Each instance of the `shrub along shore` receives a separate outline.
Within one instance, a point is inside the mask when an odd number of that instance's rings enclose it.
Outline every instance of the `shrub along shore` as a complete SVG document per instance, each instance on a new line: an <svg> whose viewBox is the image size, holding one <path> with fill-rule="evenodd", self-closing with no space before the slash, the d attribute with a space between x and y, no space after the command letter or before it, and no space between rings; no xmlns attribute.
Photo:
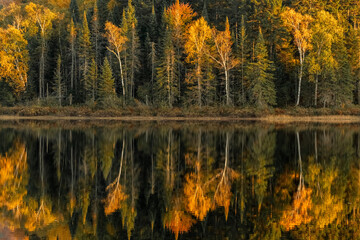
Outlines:
<svg viewBox="0 0 360 240"><path fill-rule="evenodd" d="M303 108L299 107L277 108L270 108L262 109L247 107L242 108L232 107L209 107L169 108L157 108L145 106L103 109L94 107L82 106L52 107L31 106L16 106L12 107L0 107L0 120L23 119L55 120L59 119L66 120L86 119L91 120L91 119L132 120L142 121L145 120L195 120L214 121L253 120L276 122L355 122L360 122L360 107L336 108Z"/></svg>

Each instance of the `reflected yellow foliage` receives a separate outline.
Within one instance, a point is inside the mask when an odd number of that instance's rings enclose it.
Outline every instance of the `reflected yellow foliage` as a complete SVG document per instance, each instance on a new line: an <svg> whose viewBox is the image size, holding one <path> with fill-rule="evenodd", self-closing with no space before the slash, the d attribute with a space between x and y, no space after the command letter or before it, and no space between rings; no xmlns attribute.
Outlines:
<svg viewBox="0 0 360 240"><path fill-rule="evenodd" d="M119 182L115 181L107 187L108 195L105 201L105 214L108 215L109 215L122 208L122 206L124 202L128 197L128 196L125 192L124 188Z"/></svg>
<svg viewBox="0 0 360 240"><path fill-rule="evenodd" d="M164 226L175 234L175 239L177 240L179 235L180 234L188 232L191 228L195 221L189 214L185 212L182 206L181 198L175 198L174 202L169 211L165 213L164 220Z"/></svg>
<svg viewBox="0 0 360 240"><path fill-rule="evenodd" d="M292 230L293 229L297 226L308 223L312 220L312 216L310 214L310 209L311 211L313 205L311 197L312 191L310 188L306 188L304 187L299 191L301 192L296 192L295 195L293 203L290 209L284 211L282 216L280 220L280 225L284 227L286 231Z"/></svg>
<svg viewBox="0 0 360 240"><path fill-rule="evenodd" d="M227 167L225 167L218 175L219 181L216 187L214 195L214 200L215 206L217 206L224 207L225 213L225 218L227 221L228 217L228 216L231 198L233 194L231 191L232 184L234 180L238 179L240 176L240 174L233 170Z"/></svg>
<svg viewBox="0 0 360 240"><path fill-rule="evenodd" d="M26 220L25 227L28 231L32 232L38 229L49 225L52 223L57 219L51 210L52 210L51 205L51 201L46 199L41 199L40 202L40 206L37 201L33 199L29 199L23 209L24 216L26 216Z"/></svg>
<svg viewBox="0 0 360 240"><path fill-rule="evenodd" d="M14 142L13 146L5 156L0 156L0 208L5 207L8 211L12 211L16 217L19 217L20 215L21 206L27 193L26 186L28 182L29 174L28 176L27 156L25 145L17 141Z"/></svg>
<svg viewBox="0 0 360 240"><path fill-rule="evenodd" d="M193 215L201 221L205 218L212 205L210 197L207 196L208 190L207 190L205 185L201 182L202 178L203 177L199 174L197 175L193 173L186 175L185 180L186 182L184 187L184 191L187 211L191 212Z"/></svg>

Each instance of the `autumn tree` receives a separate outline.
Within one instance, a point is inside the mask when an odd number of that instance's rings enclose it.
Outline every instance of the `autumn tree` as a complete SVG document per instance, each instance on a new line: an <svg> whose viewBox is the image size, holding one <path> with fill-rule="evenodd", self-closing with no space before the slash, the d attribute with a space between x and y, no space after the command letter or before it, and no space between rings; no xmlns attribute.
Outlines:
<svg viewBox="0 0 360 240"><path fill-rule="evenodd" d="M178 90L180 96L181 93L181 88L183 79L183 72L184 68L183 64L184 56L183 57L184 50L184 46L186 39L186 30L194 17L197 15L188 3L180 3L180 1L176 0L174 4L167 8L165 13L163 19L166 23L171 37L171 41L173 45L174 51L174 58L176 66L175 67L177 79L177 83L176 83Z"/></svg>
<svg viewBox="0 0 360 240"><path fill-rule="evenodd" d="M274 106L276 103L276 95L273 72L274 70L273 62L268 59L268 53L263 36L262 32L260 27L258 37L254 53L254 62L249 63L248 70L247 68L250 85L250 99L256 106L261 107L265 107L270 105Z"/></svg>
<svg viewBox="0 0 360 240"><path fill-rule="evenodd" d="M27 74L28 68L29 54L27 48L26 48L28 43L21 31L13 26L9 26L7 29L1 28L0 29L0 80L7 82L14 91L15 95L19 95L25 88L28 79Z"/></svg>
<svg viewBox="0 0 360 240"><path fill-rule="evenodd" d="M284 23L289 29L293 36L295 45L296 45L299 55L299 61L300 67L298 75L298 81L296 102L296 106L300 105L300 100L302 81L304 73L304 65L306 58L306 53L312 48L311 41L311 33L310 24L313 20L311 16L307 15L303 15L288 7L281 15Z"/></svg>
<svg viewBox="0 0 360 240"><path fill-rule="evenodd" d="M202 97L203 89L202 84L203 86L205 80L203 76L203 64L206 60L207 57L206 54L208 43L211 37L211 30L204 18L200 18L191 25L188 30L188 35L187 40L185 44L185 51L187 54L187 61L191 63L195 66L194 73L188 77L187 81L189 85L190 91L192 88L196 88L197 101L199 106L201 107L203 102ZM197 87L193 86L195 81Z"/></svg>
<svg viewBox="0 0 360 240"><path fill-rule="evenodd" d="M226 105L230 105L231 103L230 77L230 70L237 66L239 62L232 54L232 44L229 21L227 17L225 25L225 31L218 31L214 28L212 32L213 38L213 47L212 51L209 55L217 65L219 69L223 71L225 75L225 83L226 101Z"/></svg>
<svg viewBox="0 0 360 240"><path fill-rule="evenodd" d="M313 24L311 28L312 32L312 44L313 48L309 55L310 60L309 73L312 74L315 83L314 98L314 105L317 106L318 100L318 94L319 76L322 79L324 88L321 95L325 96L323 95L330 90L325 87L328 82L332 81L335 77L335 73L338 66L338 63L333 54L334 43L339 42L343 36L343 30L336 19L328 12L323 10L317 12Z"/></svg>
<svg viewBox="0 0 360 240"><path fill-rule="evenodd" d="M46 40L48 36L49 31L52 27L52 22L56 19L57 15L49 9L42 5L38 5L32 2L30 2L25 8L27 13L29 14L30 19L32 19L37 26L40 34L41 40L41 51L39 65L39 98L43 98L45 95L45 67L46 61L45 57L46 45Z"/></svg>
<svg viewBox="0 0 360 240"><path fill-rule="evenodd" d="M127 40L127 38L125 35L124 31L120 28L109 22L107 22L105 28L106 32L106 36L110 45L108 48L109 51L115 55L118 61L120 69L120 73L122 90L122 94L125 101L126 95L126 87L124 79L123 69L122 58L122 54L125 49L125 44Z"/></svg>

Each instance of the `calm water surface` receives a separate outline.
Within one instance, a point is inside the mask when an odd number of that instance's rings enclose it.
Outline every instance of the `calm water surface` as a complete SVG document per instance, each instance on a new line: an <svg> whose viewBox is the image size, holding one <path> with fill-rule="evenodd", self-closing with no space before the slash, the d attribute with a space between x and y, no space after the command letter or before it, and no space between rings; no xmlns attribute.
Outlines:
<svg viewBox="0 0 360 240"><path fill-rule="evenodd" d="M220 239L359 239L360 179L360 125L269 125L250 123L207 124L203 123L132 123L38 122L2 122L0 126L0 239Z"/></svg>

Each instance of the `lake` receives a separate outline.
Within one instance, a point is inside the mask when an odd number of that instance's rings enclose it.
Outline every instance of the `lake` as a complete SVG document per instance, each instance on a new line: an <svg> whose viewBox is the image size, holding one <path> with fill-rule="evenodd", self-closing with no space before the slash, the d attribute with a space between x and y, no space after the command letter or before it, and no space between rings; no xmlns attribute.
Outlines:
<svg viewBox="0 0 360 240"><path fill-rule="evenodd" d="M202 122L106 122L69 121L55 122L29 121L3 121L0 126L0 239L207 239L359 239L360 209L360 124L292 124L288 125L247 122L210 123Z"/></svg>

